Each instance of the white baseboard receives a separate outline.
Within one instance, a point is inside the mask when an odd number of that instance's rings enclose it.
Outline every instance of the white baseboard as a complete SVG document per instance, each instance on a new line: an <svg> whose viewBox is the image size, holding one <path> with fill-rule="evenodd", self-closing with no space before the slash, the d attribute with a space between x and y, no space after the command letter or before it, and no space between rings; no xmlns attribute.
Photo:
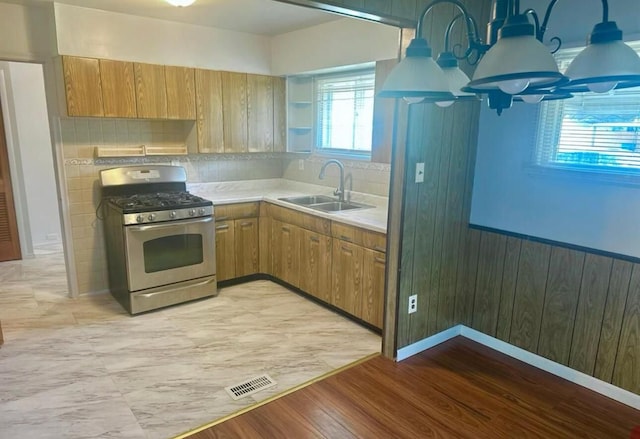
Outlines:
<svg viewBox="0 0 640 439"><path fill-rule="evenodd" d="M500 340L463 325L459 325L398 350L397 361L401 361L409 357L432 347L458 335L460 335L511 357L589 389L636 409L640 410L640 395L630 392L598 379L525 350Z"/></svg>
<svg viewBox="0 0 640 439"><path fill-rule="evenodd" d="M396 361L401 361L407 358L423 351L431 348L461 334L461 329L464 325L458 325L453 327L427 338L398 350L396 358Z"/></svg>

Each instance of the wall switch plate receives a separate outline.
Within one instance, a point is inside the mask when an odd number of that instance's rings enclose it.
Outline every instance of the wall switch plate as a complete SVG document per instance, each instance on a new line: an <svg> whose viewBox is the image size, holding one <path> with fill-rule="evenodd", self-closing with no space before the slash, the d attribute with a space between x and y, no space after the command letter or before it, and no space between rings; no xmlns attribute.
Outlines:
<svg viewBox="0 0 640 439"><path fill-rule="evenodd" d="M417 311L417 295L415 294L410 296L409 295L408 308L408 312L409 314L414 313Z"/></svg>
<svg viewBox="0 0 640 439"><path fill-rule="evenodd" d="M415 181L416 183L420 183L424 182L425 163L423 162L418 162L420 163L416 163L416 168Z"/></svg>
<svg viewBox="0 0 640 439"><path fill-rule="evenodd" d="M303 159L299 159L298 162L298 169L302 171L304 170L304 161Z"/></svg>

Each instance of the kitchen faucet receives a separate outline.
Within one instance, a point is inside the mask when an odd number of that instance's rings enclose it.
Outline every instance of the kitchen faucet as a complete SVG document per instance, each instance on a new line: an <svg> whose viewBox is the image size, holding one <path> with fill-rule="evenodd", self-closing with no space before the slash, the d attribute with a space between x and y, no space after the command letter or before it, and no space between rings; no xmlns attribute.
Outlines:
<svg viewBox="0 0 640 439"><path fill-rule="evenodd" d="M325 172L327 167L332 163L337 165L340 171L339 187L334 191L334 195L338 196L339 202L344 202L344 165L338 160L334 159L330 159L325 162L321 168L318 178L322 180L325 176Z"/></svg>

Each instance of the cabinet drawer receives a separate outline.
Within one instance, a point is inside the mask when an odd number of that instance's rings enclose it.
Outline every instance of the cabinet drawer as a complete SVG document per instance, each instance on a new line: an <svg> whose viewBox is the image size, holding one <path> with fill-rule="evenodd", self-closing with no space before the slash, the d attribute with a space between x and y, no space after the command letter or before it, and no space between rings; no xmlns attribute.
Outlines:
<svg viewBox="0 0 640 439"><path fill-rule="evenodd" d="M382 252L386 252L386 235L381 233L376 232L337 222L332 222L331 231L332 236L343 241L351 242L376 251Z"/></svg>
<svg viewBox="0 0 640 439"><path fill-rule="evenodd" d="M328 235L330 234L330 221L327 219L304 213L272 204L269 204L269 213L271 217L285 223L292 224L305 229Z"/></svg>
<svg viewBox="0 0 640 439"><path fill-rule="evenodd" d="M259 202L251 202L249 203L243 203L222 205L214 206L214 213L216 221L223 221L231 219L251 218L259 216Z"/></svg>

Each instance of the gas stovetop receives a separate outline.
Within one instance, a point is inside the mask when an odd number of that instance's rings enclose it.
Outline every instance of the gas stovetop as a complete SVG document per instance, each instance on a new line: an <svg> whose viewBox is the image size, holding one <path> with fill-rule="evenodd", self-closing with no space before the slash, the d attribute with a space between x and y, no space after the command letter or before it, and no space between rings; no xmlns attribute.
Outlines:
<svg viewBox="0 0 640 439"><path fill-rule="evenodd" d="M175 192L159 192L109 197L110 202L119 208L125 213L137 213L177 209L194 208L198 207L211 206L212 202L185 191L177 191Z"/></svg>

